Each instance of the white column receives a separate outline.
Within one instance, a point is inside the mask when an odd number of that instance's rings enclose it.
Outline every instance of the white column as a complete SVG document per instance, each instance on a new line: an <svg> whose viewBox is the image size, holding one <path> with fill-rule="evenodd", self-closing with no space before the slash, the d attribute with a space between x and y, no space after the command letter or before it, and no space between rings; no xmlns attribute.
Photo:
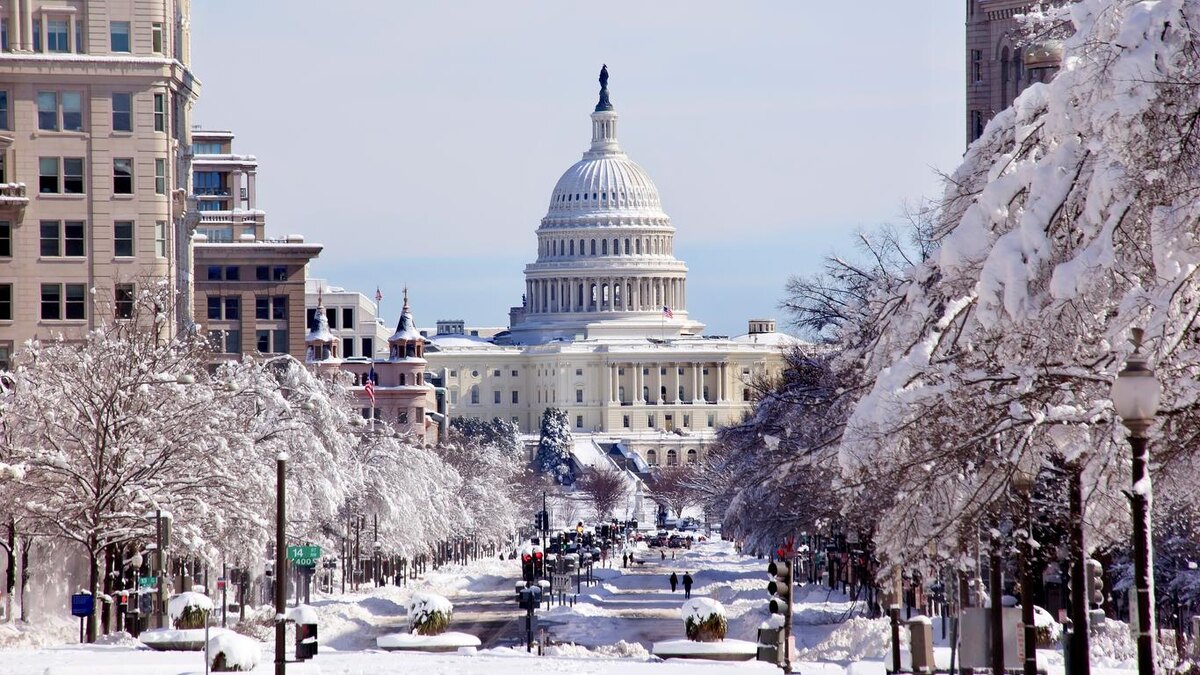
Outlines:
<svg viewBox="0 0 1200 675"><path fill-rule="evenodd" d="M24 47L26 51L32 51L34 42L33 33L33 23L31 5L30 0L16 0L22 4L22 14L23 28L21 32L24 43Z"/></svg>
<svg viewBox="0 0 1200 675"><path fill-rule="evenodd" d="M72 52L76 52L76 41L75 37L76 33L76 25L77 20L76 15L73 13L68 16L68 51Z"/></svg>
<svg viewBox="0 0 1200 675"><path fill-rule="evenodd" d="M13 51L22 51L24 47L24 25L22 16L22 0L10 0L9 5L9 11L10 49Z"/></svg>
<svg viewBox="0 0 1200 675"><path fill-rule="evenodd" d="M701 385L701 364L698 362L692 362L692 369L693 381L692 390L692 394L691 398L693 402L700 400L702 392Z"/></svg>
<svg viewBox="0 0 1200 675"><path fill-rule="evenodd" d="M671 392L671 400L677 404L681 402L679 391L681 380L679 373L680 363L676 362L671 364L672 374L672 380L673 384Z"/></svg>
<svg viewBox="0 0 1200 675"><path fill-rule="evenodd" d="M247 174L247 188L248 204L246 208L253 209L257 208L256 195L256 171L249 171Z"/></svg>
<svg viewBox="0 0 1200 675"><path fill-rule="evenodd" d="M238 210L242 208L240 193L242 175L242 171L235 170L230 173L230 185L229 189L230 193L230 206L231 210Z"/></svg>
<svg viewBox="0 0 1200 675"><path fill-rule="evenodd" d="M619 390L620 384L617 364L610 364L610 375L612 382L612 394L610 402L614 403L620 401Z"/></svg>
<svg viewBox="0 0 1200 675"><path fill-rule="evenodd" d="M723 362L719 364L719 396L718 400L723 402L728 400L727 381L727 364Z"/></svg>

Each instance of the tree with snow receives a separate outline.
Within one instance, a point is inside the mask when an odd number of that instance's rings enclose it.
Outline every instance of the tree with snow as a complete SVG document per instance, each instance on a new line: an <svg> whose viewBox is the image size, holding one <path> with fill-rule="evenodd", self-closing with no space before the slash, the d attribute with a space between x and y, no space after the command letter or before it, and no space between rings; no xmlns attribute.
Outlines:
<svg viewBox="0 0 1200 675"><path fill-rule="evenodd" d="M594 508L597 519L601 521L607 521L617 507L625 501L629 492L629 484L624 474L614 469L607 469L594 467L585 471L583 475L575 482L575 488L586 496Z"/></svg>
<svg viewBox="0 0 1200 675"><path fill-rule="evenodd" d="M677 464L656 468L652 471L649 486L653 500L665 506L678 518L682 518L684 510L700 503L701 495L696 487L695 480L699 474L698 467Z"/></svg>
<svg viewBox="0 0 1200 675"><path fill-rule="evenodd" d="M540 426L540 435L536 460L539 470L554 477L557 481L562 482L570 472L568 461L574 441L567 412L561 408L551 407L545 410L542 416Z"/></svg>

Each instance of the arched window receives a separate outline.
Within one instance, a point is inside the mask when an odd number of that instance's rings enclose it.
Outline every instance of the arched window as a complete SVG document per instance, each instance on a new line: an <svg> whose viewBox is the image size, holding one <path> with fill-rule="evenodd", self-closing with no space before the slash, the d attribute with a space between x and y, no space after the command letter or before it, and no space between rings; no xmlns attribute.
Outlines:
<svg viewBox="0 0 1200 675"><path fill-rule="evenodd" d="M472 385L470 392L470 403L473 405L479 405L479 385Z"/></svg>
<svg viewBox="0 0 1200 675"><path fill-rule="evenodd" d="M399 378L399 385L401 386L405 386L406 384L406 374L402 373L400 373Z"/></svg>
<svg viewBox="0 0 1200 675"><path fill-rule="evenodd" d="M635 252L640 255L642 252L642 240L638 238L635 242Z"/></svg>
<svg viewBox="0 0 1200 675"><path fill-rule="evenodd" d="M646 450L646 461L648 465L655 466L658 464L657 452L653 449Z"/></svg>
<svg viewBox="0 0 1200 675"><path fill-rule="evenodd" d="M750 402L751 398L750 388L743 388L742 397L743 402Z"/></svg>
<svg viewBox="0 0 1200 675"><path fill-rule="evenodd" d="M630 252L630 241L627 237L624 241L624 254L629 256Z"/></svg>
<svg viewBox="0 0 1200 675"><path fill-rule="evenodd" d="M608 253L608 244L607 239L601 241L602 247L602 255L607 255Z"/></svg>
<svg viewBox="0 0 1200 675"><path fill-rule="evenodd" d="M591 241L590 239L590 255L596 255L596 242L593 238Z"/></svg>
<svg viewBox="0 0 1200 675"><path fill-rule="evenodd" d="M693 449L688 449L686 455L686 460L688 465L693 465L697 464L698 460L698 454L697 450Z"/></svg>
<svg viewBox="0 0 1200 675"><path fill-rule="evenodd" d="M619 239L614 238L612 244L612 250L614 255L618 255L620 252L619 243Z"/></svg>
<svg viewBox="0 0 1200 675"><path fill-rule="evenodd" d="M667 453L667 466L678 466L678 454L676 450L670 449Z"/></svg>
<svg viewBox="0 0 1200 675"><path fill-rule="evenodd" d="M1000 88L1002 103L1006 106L1008 102L1010 73L1009 49L1006 45L1001 51L1000 63L1001 67L1001 84Z"/></svg>
<svg viewBox="0 0 1200 675"><path fill-rule="evenodd" d="M575 243L572 239L569 243L569 253L572 257L573 256L575 255Z"/></svg>

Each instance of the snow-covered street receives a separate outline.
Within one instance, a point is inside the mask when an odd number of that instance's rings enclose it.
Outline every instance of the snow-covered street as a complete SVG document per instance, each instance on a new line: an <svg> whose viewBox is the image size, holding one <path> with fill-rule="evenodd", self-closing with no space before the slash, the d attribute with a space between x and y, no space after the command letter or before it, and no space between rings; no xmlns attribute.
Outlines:
<svg viewBox="0 0 1200 675"><path fill-rule="evenodd" d="M538 618L554 642L541 657L518 648L523 628L511 590L520 568L515 560L482 559L463 566L449 564L404 587L365 588L359 593L316 597L313 604L319 615L320 653L307 664L289 664L289 672L355 675L359 673L544 673L568 671L594 673L674 673L773 672L774 666L759 662L717 663L656 659L650 652L655 642L680 639L685 634L679 612L685 589L670 590L669 573L694 576L693 596L715 599L726 607L729 639L755 640L756 629L766 616L766 561L738 554L728 542L703 542L690 549L667 549L665 560L659 549L635 548L636 565L596 568L594 585L584 586L576 604L538 610ZM795 671L827 675L882 673L891 646L887 621L856 617L862 605L820 584L798 587L794 629L798 651ZM200 653L153 653L129 638L87 647L73 644L31 648L28 634L21 644L0 650L5 675L78 674L171 675L204 671ZM484 647L473 653L429 654L384 652L375 648L376 637L407 629L406 606L410 595L428 591L446 596L456 606L451 629L480 636ZM1133 666L1128 658L1093 657L1097 672L1118 673ZM1063 672L1060 653L1042 650L1038 658L1050 674ZM948 665L949 654L935 623L936 656L942 668ZM271 643L262 641L263 658L256 672L271 672Z"/></svg>

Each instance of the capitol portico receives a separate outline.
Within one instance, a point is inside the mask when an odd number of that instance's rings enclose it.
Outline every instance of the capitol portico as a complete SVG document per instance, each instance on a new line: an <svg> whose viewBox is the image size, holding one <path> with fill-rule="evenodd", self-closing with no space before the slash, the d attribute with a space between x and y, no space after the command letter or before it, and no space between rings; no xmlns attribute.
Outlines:
<svg viewBox="0 0 1200 675"><path fill-rule="evenodd" d="M673 256L675 229L648 174L622 151L617 140L617 114L609 99L607 69L601 72L600 99L591 115L591 147L559 178L537 231L537 259L525 267L525 291L521 305L510 309L510 329L489 339L459 335L433 335L426 357L433 382L446 388L449 415L488 419L498 417L516 422L525 433L536 433L543 410L552 406L566 410L576 433L589 433L624 446L650 464L697 462L719 427L740 421L752 406L754 381L779 375L784 366L784 351L799 341L775 331L774 320L752 319L748 333L734 338L702 335L704 326L687 314L687 265Z"/></svg>

